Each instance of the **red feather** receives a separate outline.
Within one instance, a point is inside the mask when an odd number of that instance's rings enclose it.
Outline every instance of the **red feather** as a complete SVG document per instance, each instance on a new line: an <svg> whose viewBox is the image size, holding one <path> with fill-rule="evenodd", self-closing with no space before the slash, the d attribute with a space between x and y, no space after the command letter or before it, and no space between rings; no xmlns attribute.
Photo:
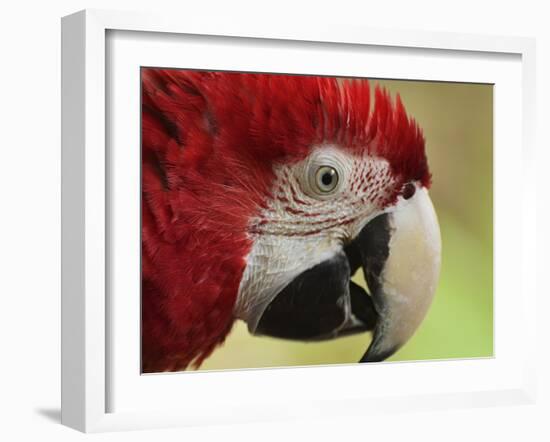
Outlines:
<svg viewBox="0 0 550 442"><path fill-rule="evenodd" d="M316 144L328 143L386 158L399 182L418 181L428 187L430 179L424 148L424 138L416 123L407 116L398 96L395 105L386 91L376 88L374 107L371 111L371 94L367 80L339 80L326 77L206 72L144 68L142 75L142 370L147 372L185 369L190 364L198 366L229 333L234 319L232 312L251 242L247 235L248 221L265 207L273 177L272 166L278 162L294 162L304 158Z"/></svg>

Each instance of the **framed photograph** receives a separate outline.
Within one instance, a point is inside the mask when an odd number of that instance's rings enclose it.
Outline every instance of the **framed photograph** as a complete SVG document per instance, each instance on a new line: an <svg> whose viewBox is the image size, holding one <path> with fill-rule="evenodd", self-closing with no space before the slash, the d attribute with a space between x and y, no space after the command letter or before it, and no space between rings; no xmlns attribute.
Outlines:
<svg viewBox="0 0 550 442"><path fill-rule="evenodd" d="M373 411L480 406L533 402L535 391L533 352L536 291L526 255L534 246L533 182L528 171L532 160L534 96L534 41L529 39L308 25L299 29L262 23L220 23L204 18L181 22L177 18L95 10L76 13L62 20L62 423L85 432L334 415L363 415Z"/></svg>

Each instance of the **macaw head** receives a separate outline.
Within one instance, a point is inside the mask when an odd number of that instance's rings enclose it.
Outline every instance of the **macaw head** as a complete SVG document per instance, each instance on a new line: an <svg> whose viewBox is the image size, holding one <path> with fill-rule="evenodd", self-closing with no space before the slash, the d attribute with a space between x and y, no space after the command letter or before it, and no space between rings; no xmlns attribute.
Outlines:
<svg viewBox="0 0 550 442"><path fill-rule="evenodd" d="M142 74L143 98L143 284L143 371L185 368L190 362L199 363L222 341L236 318L245 321L251 334L299 340L323 340L371 330L374 337L361 361L380 361L390 356L412 336L427 312L436 288L440 267L440 234L437 220L428 192L430 177L423 135L415 121L408 117L399 97L394 101L387 92L377 87L372 98L368 81L284 75L194 72L179 70L145 69ZM358 270L363 272L369 292L350 279Z"/></svg>

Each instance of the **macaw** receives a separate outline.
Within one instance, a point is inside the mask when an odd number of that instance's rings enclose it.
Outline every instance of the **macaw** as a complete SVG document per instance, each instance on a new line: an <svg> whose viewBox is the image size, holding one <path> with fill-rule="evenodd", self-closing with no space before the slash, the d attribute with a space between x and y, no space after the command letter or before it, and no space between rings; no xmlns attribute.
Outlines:
<svg viewBox="0 0 550 442"><path fill-rule="evenodd" d="M406 112L399 95L394 100L386 90L377 86L372 93L368 80L310 76L195 71L171 69L143 68L141 73L142 103L142 372L179 371L200 365L225 339L236 320L244 320L251 334L306 341L318 341L369 331L374 335L361 362L380 362L394 353L411 337L425 317L436 290L440 269L441 241L437 218L427 191L431 182L422 130ZM369 292L350 279L360 268L364 273Z"/></svg>

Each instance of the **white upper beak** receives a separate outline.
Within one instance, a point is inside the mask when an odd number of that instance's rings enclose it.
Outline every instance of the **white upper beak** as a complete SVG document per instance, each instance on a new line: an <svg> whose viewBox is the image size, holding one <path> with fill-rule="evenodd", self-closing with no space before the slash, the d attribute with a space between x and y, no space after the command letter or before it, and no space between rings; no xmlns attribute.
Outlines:
<svg viewBox="0 0 550 442"><path fill-rule="evenodd" d="M374 338L362 361L367 362L383 360L403 345L414 333L424 318L431 304L439 278L441 262L441 238L436 214L426 189L420 188L410 200L403 201L387 216L391 230L391 237L388 248L388 255L381 273L375 281L368 281L379 318L374 331ZM376 288L370 287L371 283Z"/></svg>

